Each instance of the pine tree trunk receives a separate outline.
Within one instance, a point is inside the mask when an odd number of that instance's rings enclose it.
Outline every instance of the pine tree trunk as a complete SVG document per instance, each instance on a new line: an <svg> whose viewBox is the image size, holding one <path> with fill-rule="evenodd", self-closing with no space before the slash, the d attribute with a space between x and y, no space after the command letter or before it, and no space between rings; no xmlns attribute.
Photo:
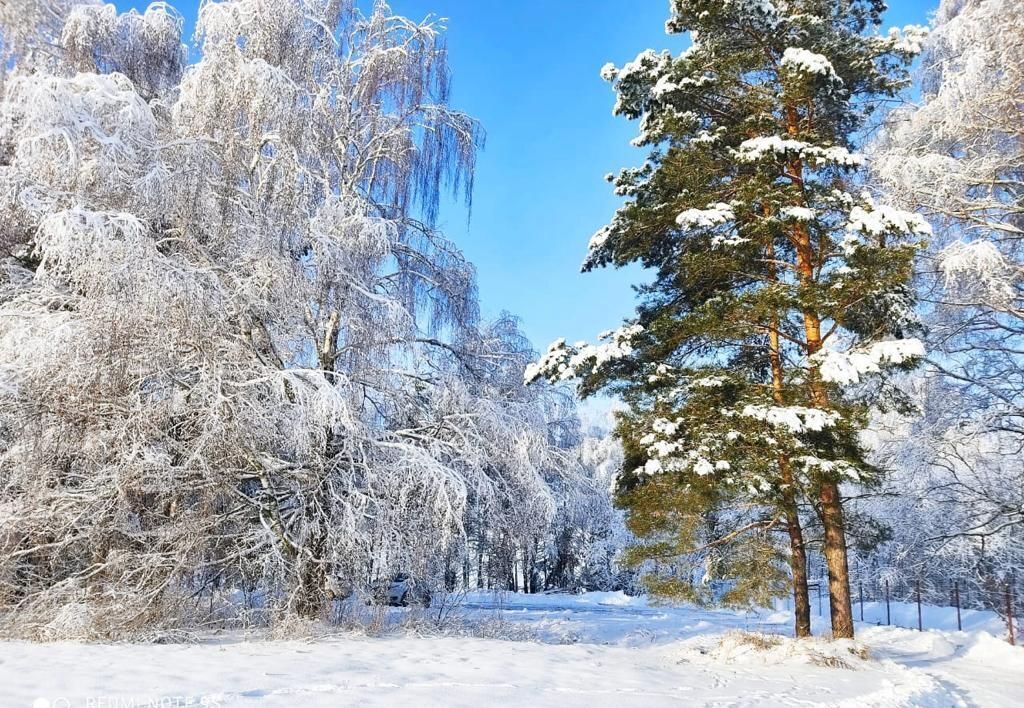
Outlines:
<svg viewBox="0 0 1024 708"><path fill-rule="evenodd" d="M843 512L838 485L830 480L822 483L819 498L821 505L821 516L824 529L824 553L828 569L831 623L834 638L854 638L854 631L852 601L851 597Z"/></svg>
<svg viewBox="0 0 1024 708"><path fill-rule="evenodd" d="M783 490L783 502L791 548L790 560L794 606L795 637L805 638L811 636L810 607L808 589L806 552L796 497L795 482L790 461L787 455L780 454L778 461ZM779 406L785 406L784 387L784 373L781 350L779 315L774 314L769 329L769 357L772 374L774 403ZM777 273L774 261L776 257L774 243L769 241L767 253L769 276L772 281L777 281Z"/></svg>
<svg viewBox="0 0 1024 708"><path fill-rule="evenodd" d="M853 638L854 634L852 605L849 578L844 517L838 483L826 476L817 480L820 514L824 532L824 553L828 569L831 622L833 637L838 638ZM813 366L808 373L814 406L828 410L828 396ZM809 347L812 354L820 350L820 336L814 348ZM815 321L819 332L821 326ZM808 333L815 331L809 328Z"/></svg>
<svg viewBox="0 0 1024 708"><path fill-rule="evenodd" d="M807 558L802 526L800 519L790 461L785 455L780 455L779 464L783 474L783 501L791 550L790 565L792 576L792 588L794 603L794 628L796 638L807 638L812 636L811 627L807 567Z"/></svg>
<svg viewBox="0 0 1024 708"><path fill-rule="evenodd" d="M790 506L787 502L787 529L790 537L791 551L790 564L793 577L793 586L795 633L796 638L806 638L811 636L810 608L807 573L807 559L802 530L795 502Z"/></svg>
<svg viewBox="0 0 1024 708"><path fill-rule="evenodd" d="M817 481L817 492L824 531L824 549L828 570L832 633L835 638L853 638L854 630L843 513L838 483L824 476ZM793 228L791 237L796 250L798 275L804 285L814 284L817 261L810 234L805 225L798 223ZM806 353L809 358L821 351L823 344L820 316L813 309L806 309L803 313ZM814 364L808 367L807 375L808 391L811 404L822 411L831 409L829 395ZM789 175L798 186L803 186L803 162L794 158L789 165ZM791 134L796 134L795 112L787 110L787 126Z"/></svg>

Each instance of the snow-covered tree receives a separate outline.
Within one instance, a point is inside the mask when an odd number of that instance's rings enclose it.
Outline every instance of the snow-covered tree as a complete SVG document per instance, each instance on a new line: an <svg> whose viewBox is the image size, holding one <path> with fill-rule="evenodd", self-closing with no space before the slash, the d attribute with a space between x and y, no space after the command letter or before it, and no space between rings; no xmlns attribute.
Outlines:
<svg viewBox="0 0 1024 708"><path fill-rule="evenodd" d="M622 451L620 441L598 426L585 435L578 446L579 474L563 477L556 496L558 507L549 533L544 566L545 586L551 587L605 591L634 589L634 572L623 564L623 551L631 541L631 535L625 526L623 511L615 507L614 486L622 466Z"/></svg>
<svg viewBox="0 0 1024 708"><path fill-rule="evenodd" d="M185 67L180 17L161 2L140 15L89 5L68 10L59 29L48 20L5 37L5 49L44 45L52 59L30 75L10 61L0 116L0 610L4 624L34 635L122 633L189 622L221 588L245 587L266 593L270 607L309 618L325 611L329 599L398 569L429 573L461 542L468 505L515 511L542 526L554 511L548 480L567 459L552 437L551 390L525 389L521 375L530 355L513 321L479 322L473 267L431 224L444 189L468 192L481 131L473 120L448 106L449 80L440 25L394 16L383 2L364 15L352 2L331 0L225 0L202 3L197 25L198 62ZM25 18L51 18L53 3L37 2Z"/></svg>
<svg viewBox="0 0 1024 708"><path fill-rule="evenodd" d="M11 70L28 72L35 68L55 65L61 57L60 37L66 18L74 6L87 6L98 7L98 0L5 0L0 5L0 65L8 70L0 73L0 82L4 81Z"/></svg>
<svg viewBox="0 0 1024 708"><path fill-rule="evenodd" d="M909 286L912 261L929 227L922 217L877 202L859 186L865 158L854 151L859 132L878 101L897 94L924 32L917 28L878 35L884 4L867 0L819 1L675 0L667 30L691 35L692 46L680 54L647 50L621 69L608 64L601 73L617 90L616 113L641 122L636 145L652 150L646 164L609 178L627 202L591 242L584 269L638 262L653 272L653 283L642 286L637 318L596 346L555 343L530 375L560 379L583 376L585 392L608 387L623 394L633 409L621 432L628 436L626 485L675 484L712 508L759 510L733 518L720 538L691 533L693 551L741 542L745 553L775 528L788 528L799 636L809 634L799 502L805 495L820 517L829 572L833 635L853 636L841 483L869 481L873 473L859 440L868 407L892 394L881 384L887 370L909 366L925 352L913 337L913 294ZM754 553L752 562L770 563L769 554Z"/></svg>
<svg viewBox="0 0 1024 708"><path fill-rule="evenodd" d="M1024 524L1021 502L1024 474L1019 461L1024 438L1024 238L1024 33L1020 3L1013 0L944 0L940 5L920 64L920 100L892 113L876 145L875 177L903 206L922 210L938 227L918 273L931 352L926 379L918 384L921 416L915 420L886 421L891 429L883 432L879 455L898 472L902 490L910 493L920 533L896 534L906 553L919 562L930 554L949 566L951 552L958 556L953 566L972 576L1011 571L1020 561L1019 541Z"/></svg>
<svg viewBox="0 0 1024 708"><path fill-rule="evenodd" d="M1021 435L1010 426L1002 427L979 412L979 406L970 400L973 391L943 377L932 374L906 382L918 412L908 416L891 414L872 421L875 461L890 472L879 496L869 495L856 502L856 509L865 510L882 524L886 542L862 555L877 576L889 579L894 587L912 588L916 581L922 581L925 591L934 590L930 601L947 605L950 586L955 581L970 604L982 603L1003 613L1005 585L1024 569L1024 483L1021 466Z"/></svg>

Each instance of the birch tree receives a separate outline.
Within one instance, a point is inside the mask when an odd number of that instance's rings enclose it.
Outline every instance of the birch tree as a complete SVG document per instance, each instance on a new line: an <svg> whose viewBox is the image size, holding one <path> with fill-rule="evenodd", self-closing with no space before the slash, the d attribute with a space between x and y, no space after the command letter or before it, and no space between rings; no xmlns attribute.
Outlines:
<svg viewBox="0 0 1024 708"><path fill-rule="evenodd" d="M879 460L896 471L895 484L909 498L906 515L894 524L903 563L929 566L927 571L939 576L953 568L967 580L983 584L1019 566L1024 480L1019 462L1024 435L1024 366L1021 343L1024 332L1024 220L1024 111L1020 100L1024 87L1024 28L1020 23L1021 3L1010 0L947 1L940 3L919 69L920 98L891 113L874 147L874 177L893 199L928 216L937 228L918 269L917 284L923 303L931 354L923 380L913 385L920 416L880 420Z"/></svg>
<svg viewBox="0 0 1024 708"><path fill-rule="evenodd" d="M432 225L444 190L468 196L482 131L474 120L449 106L449 79L441 25L398 17L380 2L366 15L350 2L330 0L227 0L202 4L197 25L198 62L185 66L180 16L161 2L140 15L89 5L68 10L58 31L49 20L18 36L52 47L53 60L30 75L22 62L8 63L0 115L0 605L3 625L33 636L112 636L177 626L237 608L214 606L239 586L259 590L270 610L284 616L323 617L333 600L417 559L435 559L463 538L468 499L495 509L514 501L544 520L551 505L547 480L566 460L551 438L548 394L522 386L523 338L507 319L493 326L479 320L473 267ZM51 3L31 8L48 19Z"/></svg>

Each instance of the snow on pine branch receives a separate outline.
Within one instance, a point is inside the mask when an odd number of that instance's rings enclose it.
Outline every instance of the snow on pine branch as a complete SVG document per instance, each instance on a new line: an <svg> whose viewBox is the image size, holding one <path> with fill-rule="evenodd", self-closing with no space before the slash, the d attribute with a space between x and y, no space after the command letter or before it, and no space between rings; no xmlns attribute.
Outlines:
<svg viewBox="0 0 1024 708"><path fill-rule="evenodd" d="M861 155L849 152L846 148L837 146L827 147L818 146L796 139L773 135L753 138L743 141L737 149L732 151L734 158L741 162L752 163L767 159L782 160L792 157L799 157L816 166L833 165L850 168L859 167L865 164L865 158Z"/></svg>
<svg viewBox="0 0 1024 708"><path fill-rule="evenodd" d="M811 455L800 455L792 458L792 461L812 473L823 473L838 476L843 479L858 482L862 481L862 472L857 466L842 460L827 460Z"/></svg>
<svg viewBox="0 0 1024 708"><path fill-rule="evenodd" d="M924 343L915 337L906 339L875 342L863 347L846 352L829 349L822 350L810 358L811 363L815 366L824 381L841 385L857 384L869 375L882 373L886 366L900 366L923 358L926 354Z"/></svg>
<svg viewBox="0 0 1024 708"><path fill-rule="evenodd" d="M616 360L627 357L633 353L632 340L644 331L641 325L631 324L616 330L602 333L599 338L602 342L594 346L584 341L568 347L564 339L557 340L550 345L546 353L536 362L532 363L526 367L524 378L526 385L543 378L553 381L565 381L585 376Z"/></svg>
<svg viewBox="0 0 1024 708"><path fill-rule="evenodd" d="M788 206L780 209L779 215L782 220L791 220L801 222L810 222L815 220L816 216L816 212L812 209L806 207L792 206Z"/></svg>
<svg viewBox="0 0 1024 708"><path fill-rule="evenodd" d="M727 415L734 415L764 422L787 431L793 434L820 431L834 426L841 417L837 412L801 406L770 406L755 404L745 406L738 412L722 411Z"/></svg>
<svg viewBox="0 0 1024 708"><path fill-rule="evenodd" d="M783 16L779 3L768 0L723 0L719 4L722 11L745 23L763 26L758 28L770 30L780 25ZM672 3L672 15L666 23L666 31L671 34L693 29L692 25L684 21L683 17L694 16L700 21L710 15L704 3L696 3L691 0L679 0Z"/></svg>
<svg viewBox="0 0 1024 708"><path fill-rule="evenodd" d="M706 209L688 209L680 213L676 218L676 224L683 228L708 228L727 223L735 219L735 212L731 205L723 203L710 204Z"/></svg>
<svg viewBox="0 0 1024 708"><path fill-rule="evenodd" d="M833 66L827 57L802 48L789 47L784 52L779 65L784 69L804 74L817 75L833 79L841 83L840 79L836 75Z"/></svg>
<svg viewBox="0 0 1024 708"><path fill-rule="evenodd" d="M925 237L931 236L933 232L931 225L922 215L890 206L876 203L870 194L864 193L861 197L863 205L853 205L850 209L846 229L846 235L841 245L844 252L848 257L864 244L864 236L872 237L866 241L868 245L876 246L880 237L890 236L903 237L915 235ZM918 248L924 246L924 242L915 244Z"/></svg>
<svg viewBox="0 0 1024 708"><path fill-rule="evenodd" d="M655 417L648 422L649 431L638 440L639 444L645 448L648 457L643 466L633 471L639 475L652 476L658 474L672 472L690 472L702 477L719 472L728 472L731 468L730 462L722 459L716 460L711 444L703 444L692 446L683 440L679 434L680 428L686 425L686 420L672 420L662 417Z"/></svg>
<svg viewBox="0 0 1024 708"><path fill-rule="evenodd" d="M680 213L676 218L677 225L684 229L709 229L727 224L736 218L733 205L722 203L708 205L707 209L687 209ZM729 236L721 233L715 233L711 239L711 245L716 248L724 246L737 246L749 242L749 239L736 235Z"/></svg>

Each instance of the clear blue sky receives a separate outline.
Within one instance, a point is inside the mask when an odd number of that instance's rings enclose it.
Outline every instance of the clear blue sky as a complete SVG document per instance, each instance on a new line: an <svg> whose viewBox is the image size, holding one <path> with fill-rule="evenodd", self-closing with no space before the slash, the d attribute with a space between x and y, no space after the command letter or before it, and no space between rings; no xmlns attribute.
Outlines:
<svg viewBox="0 0 1024 708"><path fill-rule="evenodd" d="M603 175L643 161L644 154L628 146L637 126L610 114L614 95L597 73L608 60L620 65L647 47L681 49L683 40L663 34L668 0L391 0L392 10L418 20L432 14L447 18L450 61L454 76L453 104L480 120L487 132L487 146L479 161L472 218L468 225L464 209L452 206L442 212L442 225L476 265L485 315L494 316L504 309L521 317L524 329L539 350L559 336L572 341L594 338L598 332L615 327L634 309L630 283L642 276L636 271L602 271L582 275L578 272L589 238L612 215L618 203ZM926 22L937 0L892 0L886 26ZM198 0L170 1L187 19L189 35L196 15ZM114 0L121 9L148 5L142 0Z"/></svg>

